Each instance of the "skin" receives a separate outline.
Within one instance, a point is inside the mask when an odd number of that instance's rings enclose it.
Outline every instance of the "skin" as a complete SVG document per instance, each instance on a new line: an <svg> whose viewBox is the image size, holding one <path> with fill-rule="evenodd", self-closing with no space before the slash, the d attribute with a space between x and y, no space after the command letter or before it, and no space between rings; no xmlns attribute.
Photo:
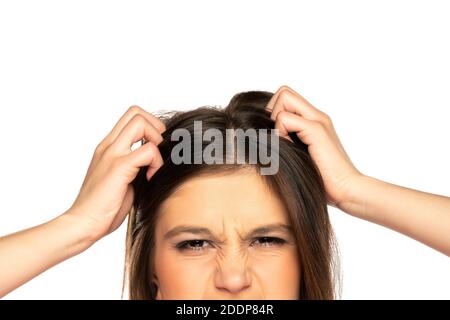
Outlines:
<svg viewBox="0 0 450 320"><path fill-rule="evenodd" d="M298 299L299 270L296 244L292 232L287 228L279 227L253 234L252 230L268 226L280 225L289 226L288 216L280 200L274 196L255 170L240 170L235 173L222 176L203 176L189 180L168 199L163 204L160 210L161 214L156 226L155 259L155 276L159 290L157 299ZM176 247L181 243L198 239L201 242L191 242L182 250ZM207 228L209 232L199 232L191 228ZM282 239L285 243L280 244L272 240L273 238Z"/></svg>
<svg viewBox="0 0 450 320"><path fill-rule="evenodd" d="M78 197L68 210L52 220L35 227L1 237L0 244L0 297L6 294L51 267L87 249L94 243L116 229L124 220L131 207L133 196L133 190L130 184L142 166L149 166L146 178L150 179L163 162L156 146L162 139L161 134L165 129L161 121L135 105L128 110L96 149ZM330 117L309 103L306 99L289 87L283 85L275 93L267 107L281 136L287 138L287 132L294 132L307 145L311 156L318 168L324 181L328 204L354 216L379 224L408 236L450 256L450 198L407 188L366 176L357 170L346 153L337 135ZM247 280L251 285L237 295L270 295L272 286L265 282L255 280L257 274L255 269ZM225 221L223 232L229 241L222 263L229 263L228 254L236 252L237 242L232 230L246 231L243 223L236 223L234 228ZM209 287L217 295L227 293L224 276L204 281L203 294L210 294ZM160 297L168 296L170 286L160 273L158 281L161 287ZM142 138L150 142L132 151L131 146Z"/></svg>

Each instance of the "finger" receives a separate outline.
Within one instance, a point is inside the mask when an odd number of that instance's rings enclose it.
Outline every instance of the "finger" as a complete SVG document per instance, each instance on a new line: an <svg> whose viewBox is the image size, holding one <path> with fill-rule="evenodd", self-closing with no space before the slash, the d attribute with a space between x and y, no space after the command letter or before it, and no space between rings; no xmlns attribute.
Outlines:
<svg viewBox="0 0 450 320"><path fill-rule="evenodd" d="M275 121L275 128L279 130L279 135L282 137L288 137L288 132L295 132L299 138L306 144L309 145L312 143L311 138L312 133L316 135L322 126L319 122L311 120L306 119L296 114L285 111L279 112Z"/></svg>
<svg viewBox="0 0 450 320"><path fill-rule="evenodd" d="M283 85L274 93L266 107L266 109L267 109L272 112L273 110L274 105L280 94L283 90L288 90L288 91L292 90L291 88L285 85Z"/></svg>
<svg viewBox="0 0 450 320"><path fill-rule="evenodd" d="M140 115L148 121L161 133L165 131L165 124L159 119L150 113L142 109L141 107L135 105L131 106L119 120L105 139L104 138L106 146L109 146L117 137L123 129L136 115Z"/></svg>
<svg viewBox="0 0 450 320"><path fill-rule="evenodd" d="M162 135L158 131L152 124L139 114L133 117L124 127L110 147L121 152L128 152L133 144L138 141L144 138L148 141L151 141L158 145L163 140Z"/></svg>
<svg viewBox="0 0 450 320"><path fill-rule="evenodd" d="M271 115L272 120L275 120L279 112L285 110L302 116L307 119L311 120L320 121L324 118L324 113L315 107L311 104L303 97L292 89L286 86L282 86L274 95L269 102L266 108L272 112Z"/></svg>
<svg viewBox="0 0 450 320"><path fill-rule="evenodd" d="M163 160L159 150L157 146L152 142L148 142L133 151L128 155L126 157L130 164L136 168L145 166L149 166L146 176L148 180L152 177L157 170L163 165Z"/></svg>

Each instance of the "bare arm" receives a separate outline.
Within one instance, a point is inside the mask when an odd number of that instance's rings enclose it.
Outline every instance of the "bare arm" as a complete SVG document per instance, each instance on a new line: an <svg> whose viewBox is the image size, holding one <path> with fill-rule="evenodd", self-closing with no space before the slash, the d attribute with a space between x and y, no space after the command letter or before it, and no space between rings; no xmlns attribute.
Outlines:
<svg viewBox="0 0 450 320"><path fill-rule="evenodd" d="M73 215L68 212L48 222L35 227L6 236L0 238L0 284L0 298L17 287L32 279L35 276L55 265L87 249L93 242L89 237L88 228L82 224L82 220Z"/></svg>
<svg viewBox="0 0 450 320"><path fill-rule="evenodd" d="M450 256L450 198L407 188L386 182L370 177L362 175L355 179L350 192L346 199L342 200L337 206L345 212L355 216L384 226L397 231L421 242L449 256Z"/></svg>
<svg viewBox="0 0 450 320"><path fill-rule="evenodd" d="M450 198L414 190L378 180L361 174L353 164L344 149L337 135L332 122L329 116L315 107L299 94L287 86L282 86L274 95L267 106L275 123L275 128L279 130L280 136L290 139L288 132L295 132L298 138L307 145L309 153L317 166L324 181L328 203L352 215L384 226L400 232L450 256Z"/></svg>
<svg viewBox="0 0 450 320"><path fill-rule="evenodd" d="M0 238L0 297L1 297L53 266L85 250L95 242L118 228L130 211L134 195L134 190L130 184L137 174L141 166L148 166L147 179L151 178L156 171L162 164L162 159L157 146L162 140L161 134L165 129L164 124L158 119L138 107L131 107L122 117L113 129L97 147L76 200L67 212L52 220L35 227L9 235ZM148 142L136 149L131 151L132 145L144 138Z"/></svg>

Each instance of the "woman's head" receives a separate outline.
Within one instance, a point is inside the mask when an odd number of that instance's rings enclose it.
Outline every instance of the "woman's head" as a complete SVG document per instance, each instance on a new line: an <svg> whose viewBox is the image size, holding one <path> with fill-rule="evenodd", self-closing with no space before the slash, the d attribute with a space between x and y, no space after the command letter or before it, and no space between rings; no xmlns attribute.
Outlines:
<svg viewBox="0 0 450 320"><path fill-rule="evenodd" d="M213 128L225 136L228 129L274 129L274 123L265 107L273 94L267 92L253 91L236 94L225 109L203 107L192 111L176 113L163 119L166 125L163 142L158 146L165 163L148 182L145 177L147 168L142 168L134 181L135 196L127 233L127 275L130 299L330 299L334 297L333 276L333 237L328 215L324 187L319 173L308 153L307 148L294 134L290 135L292 141L281 138L275 149L273 139L259 136L258 146L264 145L278 153L278 172L270 175L261 175L261 168L268 165L258 157L256 163L249 160L250 146L245 154L245 163L224 161L219 164L174 164L172 152L177 144L172 135L178 129L185 129L193 138L184 152L195 158L195 154L207 150L209 141L197 141L202 135L196 135L194 121L201 121L201 133ZM223 139L223 148L215 151L225 158L230 156L229 150L233 150L232 157L236 160L236 140Z"/></svg>

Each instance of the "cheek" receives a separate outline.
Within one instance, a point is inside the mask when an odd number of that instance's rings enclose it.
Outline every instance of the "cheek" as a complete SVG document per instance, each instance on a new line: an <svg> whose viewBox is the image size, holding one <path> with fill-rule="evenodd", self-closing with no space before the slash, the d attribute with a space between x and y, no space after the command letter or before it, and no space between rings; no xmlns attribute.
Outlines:
<svg viewBox="0 0 450 320"><path fill-rule="evenodd" d="M210 275L210 264L207 264L204 259L187 258L182 256L173 250L163 250L155 255L155 268L157 277L158 277L162 299L202 299L207 287L208 279L208 275Z"/></svg>
<svg viewBox="0 0 450 320"><path fill-rule="evenodd" d="M169 249L167 250L157 250L155 257L155 269L159 282L161 299L202 299L208 296L208 289L211 285L211 281L215 266L214 259L210 257L186 257L181 255L174 250ZM286 251L269 253L254 252L249 260L249 266L252 271L252 284L254 289L262 293L266 299L298 299L299 281L299 267L296 249L293 248Z"/></svg>
<svg viewBox="0 0 450 320"><path fill-rule="evenodd" d="M265 294L265 299L298 299L299 284L300 278L299 265L296 251L294 249L279 255L261 254L253 258L253 264L252 262L255 277L259 279L260 284Z"/></svg>

